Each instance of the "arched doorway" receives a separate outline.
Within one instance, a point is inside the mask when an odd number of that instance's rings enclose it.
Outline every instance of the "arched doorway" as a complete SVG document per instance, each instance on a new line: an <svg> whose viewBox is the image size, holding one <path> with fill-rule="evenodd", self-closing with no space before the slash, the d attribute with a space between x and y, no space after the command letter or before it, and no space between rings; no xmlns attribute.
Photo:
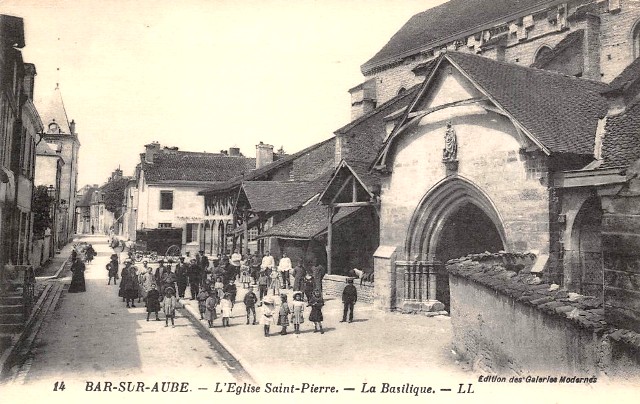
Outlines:
<svg viewBox="0 0 640 404"><path fill-rule="evenodd" d="M500 216L491 200L478 186L460 176L444 180L432 188L425 196L414 213L409 229L405 247L406 260L404 283L404 306L430 310L440 308L434 301L442 303L445 310L449 311L449 282L445 264L448 260L486 251L495 252L505 249L506 241L504 228Z"/></svg>
<svg viewBox="0 0 640 404"><path fill-rule="evenodd" d="M602 297L604 289L602 251L602 210L600 201L597 196L592 196L583 203L575 218L571 234L571 244L573 248L573 261L571 265L571 275L567 286L571 290L587 295Z"/></svg>

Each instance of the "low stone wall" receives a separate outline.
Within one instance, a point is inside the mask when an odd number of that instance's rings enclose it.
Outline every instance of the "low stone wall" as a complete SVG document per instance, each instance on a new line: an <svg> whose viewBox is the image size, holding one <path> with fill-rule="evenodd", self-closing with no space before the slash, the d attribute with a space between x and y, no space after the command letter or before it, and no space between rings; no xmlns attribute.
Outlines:
<svg viewBox="0 0 640 404"><path fill-rule="evenodd" d="M326 275L323 279L323 296L337 297L341 299L343 290L347 283L346 282L347 277L339 275ZM358 295L358 302L372 304L374 299L374 284L369 282L363 282L361 286L359 279L355 279L354 282Z"/></svg>
<svg viewBox="0 0 640 404"><path fill-rule="evenodd" d="M585 377L605 375L630 379L640 378L640 334L627 330L618 329L609 324L605 320L602 300L569 292L554 284L547 284L529 271L535 262L535 254L492 253L472 255L448 262L447 266L450 276L451 298L451 320L454 334L453 345L458 354L470 361L475 369L488 373L526 375L536 374L565 376L574 375Z"/></svg>

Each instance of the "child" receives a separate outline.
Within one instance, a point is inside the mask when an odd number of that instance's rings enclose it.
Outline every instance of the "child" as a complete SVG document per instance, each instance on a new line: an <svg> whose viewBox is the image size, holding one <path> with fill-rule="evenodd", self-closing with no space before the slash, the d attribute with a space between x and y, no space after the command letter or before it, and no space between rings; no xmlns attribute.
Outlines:
<svg viewBox="0 0 640 404"><path fill-rule="evenodd" d="M231 307L233 308L234 307L237 294L237 288L233 280L229 280L228 284L224 287L224 292L229 295L229 299L231 302Z"/></svg>
<svg viewBox="0 0 640 404"><path fill-rule="evenodd" d="M176 301L175 293L172 287L165 287L165 295L162 304L163 310L165 314L165 327L168 327L168 320L171 319L172 328L175 327L174 322L175 312L177 304L177 299Z"/></svg>
<svg viewBox="0 0 640 404"><path fill-rule="evenodd" d="M205 302L205 313L204 313L206 320L207 318L209 328L213 328L213 321L217 318L216 309L217 303L217 299L214 291L210 290L208 293L208 296ZM223 322L224 325L224 319Z"/></svg>
<svg viewBox="0 0 640 404"><path fill-rule="evenodd" d="M266 272L267 271L261 270L259 274L258 278L259 296L261 301L267 294L268 288L268 278Z"/></svg>
<svg viewBox="0 0 640 404"><path fill-rule="evenodd" d="M269 336L270 326L274 322L273 318L274 314L274 303L271 297L265 297L262 303L262 314L260 322L264 327L264 336L267 337Z"/></svg>
<svg viewBox="0 0 640 404"><path fill-rule="evenodd" d="M310 313L309 320L314 322L314 332L318 332L318 325L319 327L319 331L324 335L324 331L322 327L323 316L322 311L322 307L324 303L320 290L316 289L311 297L309 304L312 308Z"/></svg>
<svg viewBox="0 0 640 404"><path fill-rule="evenodd" d="M279 311L278 323L276 323L282 327L280 334L283 335L287 335L287 327L289 324L289 315L291 312L289 307L287 303L287 294L281 294L281 303Z"/></svg>
<svg viewBox="0 0 640 404"><path fill-rule="evenodd" d="M249 324L250 313L254 314L253 315L253 325L257 324L256 323L256 315L255 306L258 300L256 295L253 291L253 286L249 286L249 291L245 295L243 301L245 305L246 311L246 318L247 316L246 324Z"/></svg>
<svg viewBox="0 0 640 404"><path fill-rule="evenodd" d="M223 280L222 277L218 277L215 282L214 286L217 296L218 300L222 300L222 299L224 295L223 288L224 290L224 285L222 281Z"/></svg>
<svg viewBox="0 0 640 404"><path fill-rule="evenodd" d="M210 295L210 293L208 289L203 288L197 295L198 307L201 316L200 320L203 320L206 309L206 301Z"/></svg>
<svg viewBox="0 0 640 404"><path fill-rule="evenodd" d="M221 302L222 320L222 321L223 326L230 326L229 321L231 316L232 308L232 304L230 299L230 295L227 293L225 293L223 298Z"/></svg>
<svg viewBox="0 0 640 404"><path fill-rule="evenodd" d="M156 284L151 284L149 291L147 293L146 300L147 320L148 322L151 312L155 313L156 321L160 321L158 314L160 310L160 296L159 292L156 288Z"/></svg>
<svg viewBox="0 0 640 404"><path fill-rule="evenodd" d="M294 326L295 334L300 334L300 326L304 321L304 311L305 305L302 299L302 292L298 291L293 293L293 297L294 301L292 303L292 316L291 321Z"/></svg>

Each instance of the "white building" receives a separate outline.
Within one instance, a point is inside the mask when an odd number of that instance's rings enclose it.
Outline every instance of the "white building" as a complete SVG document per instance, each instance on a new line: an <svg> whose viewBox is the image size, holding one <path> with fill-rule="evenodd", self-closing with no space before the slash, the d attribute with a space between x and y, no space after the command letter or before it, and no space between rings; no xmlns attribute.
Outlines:
<svg viewBox="0 0 640 404"><path fill-rule="evenodd" d="M255 159L244 157L236 147L220 153L181 152L176 148L161 148L160 143L154 142L145 146L145 152L140 155L141 160L136 169L137 197L135 192L129 189L127 211L135 217L136 230L159 228L182 228L182 251L193 253L203 249L204 239L202 225L204 217L204 197L197 194L214 184L228 180L256 167ZM133 231L129 228L128 234L132 235Z"/></svg>

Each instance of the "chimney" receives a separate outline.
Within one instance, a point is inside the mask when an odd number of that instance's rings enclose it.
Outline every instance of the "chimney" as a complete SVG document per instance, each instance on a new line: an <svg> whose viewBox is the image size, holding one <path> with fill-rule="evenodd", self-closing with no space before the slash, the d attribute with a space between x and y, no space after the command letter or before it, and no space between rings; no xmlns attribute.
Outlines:
<svg viewBox="0 0 640 404"><path fill-rule="evenodd" d="M154 159L154 157L160 150L160 144L156 141L152 142L152 143L145 145L145 154L144 159L146 163L153 163Z"/></svg>
<svg viewBox="0 0 640 404"><path fill-rule="evenodd" d="M349 90L351 97L351 119L352 121L362 116L376 108L376 79L372 78L357 86Z"/></svg>
<svg viewBox="0 0 640 404"><path fill-rule="evenodd" d="M239 157L241 155L240 152L240 148L236 147L230 147L229 150L229 156L235 157Z"/></svg>
<svg viewBox="0 0 640 404"><path fill-rule="evenodd" d="M75 134L75 125L76 125L74 120L72 120L69 125L71 134Z"/></svg>
<svg viewBox="0 0 640 404"><path fill-rule="evenodd" d="M264 166L273 162L273 146L271 145L265 144L261 141L256 147L256 169L260 168Z"/></svg>
<svg viewBox="0 0 640 404"><path fill-rule="evenodd" d="M115 179L122 178L123 174L122 170L119 167L112 172L111 179Z"/></svg>
<svg viewBox="0 0 640 404"><path fill-rule="evenodd" d="M24 66L25 70L24 81L24 89L25 93L30 100L33 100L34 90L34 85L36 73L36 69L34 64L29 63L25 63Z"/></svg>
<svg viewBox="0 0 640 404"><path fill-rule="evenodd" d="M583 74L582 77L588 79L601 81L600 62L600 17L591 13L586 13L585 18L585 28L583 48L584 62Z"/></svg>

